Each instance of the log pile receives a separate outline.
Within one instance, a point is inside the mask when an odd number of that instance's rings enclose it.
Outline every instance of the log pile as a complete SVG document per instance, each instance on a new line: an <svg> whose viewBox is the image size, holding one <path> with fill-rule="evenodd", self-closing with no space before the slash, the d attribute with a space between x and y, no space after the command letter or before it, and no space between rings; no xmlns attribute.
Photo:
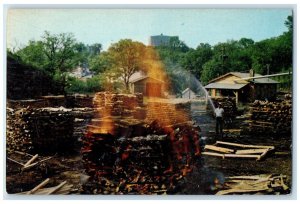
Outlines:
<svg viewBox="0 0 300 204"><path fill-rule="evenodd" d="M216 98L212 98L212 100L216 108L217 103L218 104L222 105L221 106L224 110L224 118L234 118L236 116L237 112L237 108L235 98L229 97L220 97Z"/></svg>
<svg viewBox="0 0 300 204"><path fill-rule="evenodd" d="M170 125L189 121L191 117L190 104L191 103L185 103L175 104L164 102L148 102L146 106L147 109L146 122L150 123L151 122L155 120L157 120L162 124L166 125Z"/></svg>
<svg viewBox="0 0 300 204"><path fill-rule="evenodd" d="M22 151L31 151L33 150L33 146L29 129L29 125L26 121L27 116L28 118L28 109L25 108L16 110L11 108L7 108L6 111L7 112L6 116L7 116L6 120L7 124L6 129L6 139L7 151L17 150Z"/></svg>
<svg viewBox="0 0 300 204"><path fill-rule="evenodd" d="M282 175L283 174L277 175L266 175L262 174L264 175L241 176L237 176L227 177L223 186L222 190L220 190L215 194L217 195L248 194L273 194L277 195L282 194L287 194L289 191L289 187L285 184L286 176Z"/></svg>
<svg viewBox="0 0 300 204"><path fill-rule="evenodd" d="M244 120L243 130L243 134L258 134L258 133L266 135L287 135L287 136L291 135L292 110L292 100L285 100L278 102L258 101L258 100L254 102L250 108L249 120Z"/></svg>
<svg viewBox="0 0 300 204"><path fill-rule="evenodd" d="M29 108L17 109L7 108L7 151L17 150L25 152L40 151L64 151L73 147L75 141L83 135L86 131L87 125L95 113L93 108L81 108L67 109L62 107L60 108Z"/></svg>
<svg viewBox="0 0 300 204"><path fill-rule="evenodd" d="M199 127L195 126L190 121L188 115L184 115L185 105L179 105L167 103L152 102L143 107L142 99L137 96L129 95L104 93L102 92L95 95L94 102L96 109L100 111L99 118L93 118L88 126L88 133L82 138L83 146L81 151L86 171L91 177L91 181L84 186L84 191L90 194L164 194L169 193L175 189L177 183L182 182L182 177L192 170L192 160L194 156L200 154L199 143ZM132 111L136 114L139 108L146 110L146 120L137 119L140 117L131 117L135 114L127 114L126 111Z"/></svg>
<svg viewBox="0 0 300 204"><path fill-rule="evenodd" d="M132 94L116 94L108 92L99 92L94 95L93 103L94 107L98 109L100 116L101 117L109 115L114 116L133 116L136 108L143 106L143 99L141 95L139 94L134 95Z"/></svg>

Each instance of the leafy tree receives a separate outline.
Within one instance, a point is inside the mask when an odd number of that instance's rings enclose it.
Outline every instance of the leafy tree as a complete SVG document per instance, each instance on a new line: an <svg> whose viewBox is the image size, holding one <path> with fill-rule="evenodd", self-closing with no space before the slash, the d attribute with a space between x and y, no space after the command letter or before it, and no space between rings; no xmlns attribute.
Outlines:
<svg viewBox="0 0 300 204"><path fill-rule="evenodd" d="M186 54L182 59L180 62L181 66L186 70L190 72L198 79L200 79L201 73L202 75L203 65L212 58L213 54L213 52L211 46L207 43L202 43L198 45L198 47L194 50L192 49L186 53Z"/></svg>
<svg viewBox="0 0 300 204"><path fill-rule="evenodd" d="M119 74L124 84L126 91L129 91L129 80L132 75L137 71L142 69L143 67L142 65L144 57L146 47L142 43L130 40L131 39L123 39L118 42L111 45L108 50L107 57L109 58L108 62L111 59L113 71L116 75Z"/></svg>
<svg viewBox="0 0 300 204"><path fill-rule="evenodd" d="M202 84L206 84L211 80L223 74L224 74L222 66L222 64L219 60L213 59L207 62L203 65L203 71L201 76L201 80Z"/></svg>

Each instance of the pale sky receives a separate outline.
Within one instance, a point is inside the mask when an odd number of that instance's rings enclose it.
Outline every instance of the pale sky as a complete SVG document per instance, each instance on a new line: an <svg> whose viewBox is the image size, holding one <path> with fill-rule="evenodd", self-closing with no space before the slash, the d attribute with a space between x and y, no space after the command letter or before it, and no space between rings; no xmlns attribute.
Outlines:
<svg viewBox="0 0 300 204"><path fill-rule="evenodd" d="M7 13L7 36L6 36L8 48L18 48L28 44L28 40L39 40L46 29L54 34L72 32L77 40L86 44L101 43L106 50L111 43L117 42L121 39L128 38L148 45L150 35L159 35L162 33L165 35L177 36L189 46L195 48L201 43L208 43L212 45L229 40L238 40L243 37L250 38L256 41L280 35L287 30L284 23L288 15L292 15L292 9L251 9L244 9L10 9Z"/></svg>

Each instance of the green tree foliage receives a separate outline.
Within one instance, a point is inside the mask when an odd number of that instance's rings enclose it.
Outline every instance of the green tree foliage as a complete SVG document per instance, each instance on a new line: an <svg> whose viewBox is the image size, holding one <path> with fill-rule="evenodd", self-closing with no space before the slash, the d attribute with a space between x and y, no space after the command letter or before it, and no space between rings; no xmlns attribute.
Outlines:
<svg viewBox="0 0 300 204"><path fill-rule="evenodd" d="M142 64L145 57L146 46L139 42L133 41L129 39L123 39L116 43L112 44L109 48L107 52L107 56L105 56L109 59L107 61L103 60L106 62L111 62L111 67L113 71L112 73L110 74L115 73L115 77L121 77L123 81L125 88L126 91L129 91L129 80L132 75L137 71L142 69L143 68L143 64Z"/></svg>
<svg viewBox="0 0 300 204"><path fill-rule="evenodd" d="M196 78L200 79L201 75L202 75L203 65L212 58L213 54L213 51L211 46L207 43L202 43L198 45L198 47L194 50L195 49L190 49L182 59L180 62L181 66L186 70L192 73Z"/></svg>

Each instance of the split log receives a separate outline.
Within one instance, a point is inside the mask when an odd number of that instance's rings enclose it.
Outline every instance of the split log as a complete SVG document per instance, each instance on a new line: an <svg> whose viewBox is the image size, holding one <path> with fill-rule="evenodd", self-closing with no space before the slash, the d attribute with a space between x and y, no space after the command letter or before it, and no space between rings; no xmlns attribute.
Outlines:
<svg viewBox="0 0 300 204"><path fill-rule="evenodd" d="M224 195L232 193L248 193L255 192L266 191L270 189L267 187L262 187L264 188L248 189L234 189L222 190L216 193L218 194L215 195Z"/></svg>
<svg viewBox="0 0 300 204"><path fill-rule="evenodd" d="M212 145L205 145L204 149L212 150L215 151L225 153L233 153L234 151L234 150L226 148L219 147Z"/></svg>
<svg viewBox="0 0 300 204"><path fill-rule="evenodd" d="M26 193L27 195L32 194L33 194L38 190L45 186L45 185L49 183L50 179L48 178L34 188Z"/></svg>
<svg viewBox="0 0 300 204"><path fill-rule="evenodd" d="M266 149L270 149L272 150L276 147L272 146L268 146L254 145L247 145L235 143L226 142L220 141L216 141L216 144L221 144L231 146L246 148L251 148Z"/></svg>

